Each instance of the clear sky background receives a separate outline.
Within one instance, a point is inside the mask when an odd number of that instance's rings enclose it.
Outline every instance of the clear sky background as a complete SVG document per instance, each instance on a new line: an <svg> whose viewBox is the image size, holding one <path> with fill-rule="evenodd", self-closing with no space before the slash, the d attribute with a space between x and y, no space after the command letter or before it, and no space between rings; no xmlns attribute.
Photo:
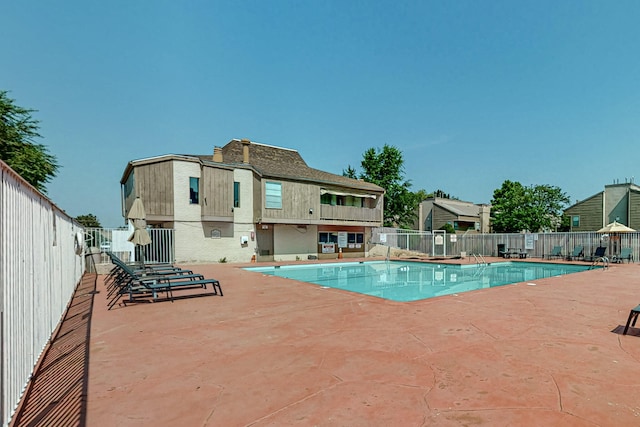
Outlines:
<svg viewBox="0 0 640 427"><path fill-rule="evenodd" d="M616 180L640 182L640 1L376 1L372 0L246 1L37 1L4 2L0 11L0 85L19 106L36 109L43 142L62 166L48 188L49 197L72 217L93 212L104 226L123 226L119 182L129 160L166 154L207 154L235 137L298 150L309 166L339 174L350 164L358 170L365 150L393 144L404 154L406 178L412 181L412 191L441 189L462 200L486 204L506 179L528 185L547 184L560 187L574 202L597 193Z"/></svg>

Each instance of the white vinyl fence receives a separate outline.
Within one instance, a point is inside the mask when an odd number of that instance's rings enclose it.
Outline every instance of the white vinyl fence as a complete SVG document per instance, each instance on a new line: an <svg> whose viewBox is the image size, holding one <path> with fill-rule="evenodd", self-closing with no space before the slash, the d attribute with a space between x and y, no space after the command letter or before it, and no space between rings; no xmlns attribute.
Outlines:
<svg viewBox="0 0 640 427"><path fill-rule="evenodd" d="M47 198L27 183L0 160L1 183L0 188L0 391L0 418L2 426L8 425L38 360L63 316L84 271L84 258L82 251L83 229Z"/></svg>
<svg viewBox="0 0 640 427"><path fill-rule="evenodd" d="M637 261L640 256L640 232L622 233L615 235L609 235L593 232L516 233L506 234L447 234L440 230L435 233L382 227L373 229L371 243L422 253L432 256L460 256L463 252L467 256L480 255L484 257L491 256L498 256L498 244L506 250L513 249L526 251L528 257L543 258L550 254L555 245L562 247L562 255L566 256L571 254L576 246L584 246L584 256L592 255L598 246L607 246L606 256L610 257L619 254L622 248L632 248L633 260Z"/></svg>
<svg viewBox="0 0 640 427"><path fill-rule="evenodd" d="M95 258L96 264L110 264L111 262L106 252L111 252L125 262L138 262L142 261L146 264L163 263L171 263L175 262L174 240L174 229L169 229L149 228L147 230L151 238L151 244L144 246L141 251L136 251L135 245L128 241L133 232L133 227L128 228L87 228L85 234L86 244L91 252L98 252L101 254ZM143 260L139 259L142 255Z"/></svg>

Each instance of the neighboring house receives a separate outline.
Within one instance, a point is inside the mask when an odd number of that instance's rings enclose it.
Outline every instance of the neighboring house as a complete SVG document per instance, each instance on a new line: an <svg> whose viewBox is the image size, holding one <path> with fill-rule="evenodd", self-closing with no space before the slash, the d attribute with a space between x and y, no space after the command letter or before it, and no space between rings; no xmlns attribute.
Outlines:
<svg viewBox="0 0 640 427"><path fill-rule="evenodd" d="M127 165L121 180L124 217L136 197L141 197L146 210L147 224L152 227L175 229L175 258L177 262L216 262L223 259L230 262L249 262L254 255L258 261L306 259L310 256L319 258L356 257L366 256L372 227L382 226L384 189L374 184L310 168L295 150L235 139L222 147L215 147L212 155L167 155L131 161Z"/></svg>
<svg viewBox="0 0 640 427"><path fill-rule="evenodd" d="M490 230L490 206L474 204L470 202L436 197L427 199L421 202L418 208L418 219L415 228L421 231L431 231L440 229L447 223L453 226L457 233L471 232L474 233L488 233Z"/></svg>
<svg viewBox="0 0 640 427"><path fill-rule="evenodd" d="M604 190L569 207L564 211L564 215L569 216L571 231L595 231L614 221L624 224L636 230L640 230L640 187L631 182L606 185Z"/></svg>

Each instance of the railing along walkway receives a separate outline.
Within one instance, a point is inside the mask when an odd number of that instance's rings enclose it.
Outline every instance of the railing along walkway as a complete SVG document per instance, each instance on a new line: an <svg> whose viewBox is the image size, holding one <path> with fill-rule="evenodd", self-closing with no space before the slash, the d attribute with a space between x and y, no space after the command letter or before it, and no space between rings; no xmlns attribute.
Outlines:
<svg viewBox="0 0 640 427"><path fill-rule="evenodd" d="M43 354L42 358L36 367L32 378L15 415L10 423L11 427L43 425L82 426L86 425L86 400L88 380L90 325L97 275L86 273L77 288L69 306L50 344Z"/></svg>

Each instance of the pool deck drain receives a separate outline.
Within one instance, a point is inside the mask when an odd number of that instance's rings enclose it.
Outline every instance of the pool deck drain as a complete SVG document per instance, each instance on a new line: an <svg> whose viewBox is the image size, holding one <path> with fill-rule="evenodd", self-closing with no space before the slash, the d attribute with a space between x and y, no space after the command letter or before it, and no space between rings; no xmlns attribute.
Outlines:
<svg viewBox="0 0 640 427"><path fill-rule="evenodd" d="M106 309L105 290L99 278L91 322L86 419L88 426L281 426L286 425L339 426L425 426L487 425L640 426L640 328L632 328L627 336L621 334L630 309L640 302L640 265L634 264L615 265L607 270L589 271L528 282L411 302L394 302L242 270L238 264L190 265L191 269L221 281L225 297L206 297Z"/></svg>

